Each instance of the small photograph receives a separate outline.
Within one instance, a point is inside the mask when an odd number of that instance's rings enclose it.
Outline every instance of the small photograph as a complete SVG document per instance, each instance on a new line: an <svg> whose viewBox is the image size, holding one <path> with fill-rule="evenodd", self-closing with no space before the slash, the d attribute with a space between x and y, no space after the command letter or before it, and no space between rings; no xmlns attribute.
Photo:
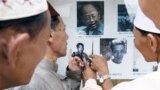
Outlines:
<svg viewBox="0 0 160 90"><path fill-rule="evenodd" d="M77 1L77 31L78 35L103 35L104 33L104 1Z"/></svg>
<svg viewBox="0 0 160 90"><path fill-rule="evenodd" d="M72 57L78 56L76 57L78 57L82 60L85 58L87 61L89 65L91 62L90 58L89 57L84 51L84 44L80 42L76 44L77 51L75 51L72 53Z"/></svg>
<svg viewBox="0 0 160 90"><path fill-rule="evenodd" d="M100 54L106 58L106 60L110 61L116 64L120 64L124 62L123 61L124 56L127 52L127 40L125 39L118 39L112 38L108 38L106 39L101 39L100 42Z"/></svg>
<svg viewBox="0 0 160 90"><path fill-rule="evenodd" d="M133 20L134 16L133 18L134 14L133 15L129 15L127 11L127 9L125 5L118 5L118 32L131 32L133 28Z"/></svg>

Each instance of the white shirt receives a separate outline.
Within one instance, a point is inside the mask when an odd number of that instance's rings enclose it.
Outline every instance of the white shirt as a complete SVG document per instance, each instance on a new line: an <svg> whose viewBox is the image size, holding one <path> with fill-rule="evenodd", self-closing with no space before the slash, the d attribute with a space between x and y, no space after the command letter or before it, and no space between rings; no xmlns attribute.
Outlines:
<svg viewBox="0 0 160 90"><path fill-rule="evenodd" d="M132 81L128 82L124 82L117 85L110 90L160 90L160 63L158 66L158 71L154 72L151 73L141 78L138 78ZM102 87L101 89L97 88L99 87L96 82L95 84L93 80L88 80L85 84L84 88L82 89L85 90L102 90ZM89 88L93 88L94 85L94 89L91 89ZM93 83L88 85L89 84L86 83Z"/></svg>

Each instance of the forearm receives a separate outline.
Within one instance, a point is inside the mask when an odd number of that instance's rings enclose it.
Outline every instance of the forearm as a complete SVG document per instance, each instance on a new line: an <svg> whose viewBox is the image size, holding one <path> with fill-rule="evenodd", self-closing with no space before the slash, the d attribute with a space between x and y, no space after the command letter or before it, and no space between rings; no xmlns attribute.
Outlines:
<svg viewBox="0 0 160 90"><path fill-rule="evenodd" d="M106 79L108 80L105 80L101 86L102 86L103 90L111 90L111 89L113 86L111 79Z"/></svg>

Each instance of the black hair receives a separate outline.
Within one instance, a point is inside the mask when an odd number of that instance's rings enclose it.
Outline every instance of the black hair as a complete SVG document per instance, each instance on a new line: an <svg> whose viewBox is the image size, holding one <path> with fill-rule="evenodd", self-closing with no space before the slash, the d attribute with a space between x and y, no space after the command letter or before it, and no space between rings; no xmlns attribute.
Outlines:
<svg viewBox="0 0 160 90"><path fill-rule="evenodd" d="M60 21L58 17L60 16L54 16L52 17L51 18L51 26L52 30L54 30L55 32L57 25L58 27L58 25Z"/></svg>
<svg viewBox="0 0 160 90"><path fill-rule="evenodd" d="M1 31L5 31L5 29L9 28L14 28L12 29L17 31L15 32L25 32L29 33L29 34L32 40L42 29L46 25L47 21L47 12L43 12L43 13L33 16L19 19L9 20L4 21L0 21L0 33Z"/></svg>
<svg viewBox="0 0 160 90"><path fill-rule="evenodd" d="M82 43L77 43L76 47L78 48L80 45L83 47L84 50L84 44Z"/></svg>

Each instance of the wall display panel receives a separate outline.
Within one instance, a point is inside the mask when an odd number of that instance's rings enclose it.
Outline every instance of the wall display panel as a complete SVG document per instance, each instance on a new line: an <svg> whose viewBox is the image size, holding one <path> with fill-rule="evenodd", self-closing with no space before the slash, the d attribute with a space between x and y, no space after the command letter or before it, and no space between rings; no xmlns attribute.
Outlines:
<svg viewBox="0 0 160 90"><path fill-rule="evenodd" d="M66 31L69 37L68 40L67 52L70 48L73 52L77 52L77 48L76 45L81 42L84 46L84 52L87 55L93 54L92 53L104 56L109 65L110 74L112 79L132 79L143 76L144 75L156 69L156 65L153 63L146 63L143 57L135 47L134 44L134 37L132 32L133 26L133 20L135 13L135 9L133 13L132 11L127 11L132 9L128 9L128 7L130 7L125 5L123 0L53 0L53 4L62 17L66 26ZM58 71L60 74L65 75L66 65L67 67L68 61L68 56L57 59L59 65ZM104 28L98 31L102 33L94 34L94 29L97 29L98 21L94 21L93 18L96 17L94 14L89 14L86 12L94 12L95 14L96 9L97 7L98 9L98 13L97 17L98 19L101 23L101 28ZM119 41L121 41L124 45L115 46L111 46L115 43ZM86 33L85 28L93 29L93 32L92 30ZM96 7L96 8L92 6L94 3ZM82 8L82 6L84 10L85 9L83 12ZM91 22L87 24L86 22ZM86 26L88 25L89 27ZM123 28L125 29L120 29Z"/></svg>

